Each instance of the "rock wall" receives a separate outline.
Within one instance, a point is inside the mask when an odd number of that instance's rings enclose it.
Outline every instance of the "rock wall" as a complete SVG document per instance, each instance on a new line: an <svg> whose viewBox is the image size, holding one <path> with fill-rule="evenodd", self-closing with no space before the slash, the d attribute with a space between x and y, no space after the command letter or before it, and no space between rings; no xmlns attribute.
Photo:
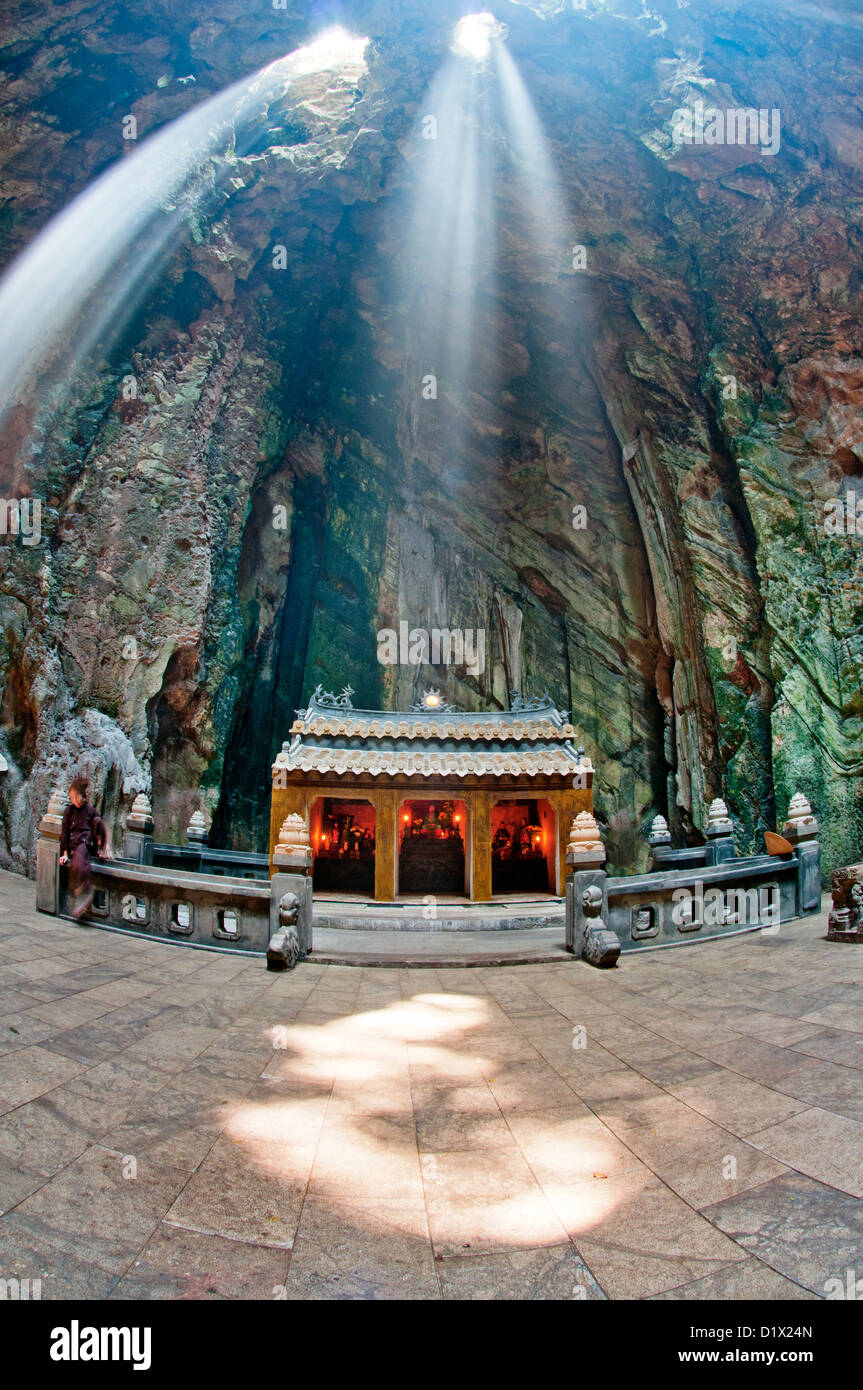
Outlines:
<svg viewBox="0 0 863 1390"><path fill-rule="evenodd" d="M860 536L826 531L824 502L863 486L861 295L862 148L863 30L850 7L756 10L730 3L565 5L498 6L558 168L573 242L586 248L585 268L538 272L516 180L494 180L495 243L481 269L469 373L423 395L429 348L412 312L410 213L421 153L416 127L459 9L387 1L350 5L350 28L370 37L365 73L310 78L271 107L252 140L222 155L217 195L200 207L134 314L59 416L8 428L2 465L6 494L44 498L42 544L0 544L2 649L0 863L26 870L51 783L74 767L90 771L118 833L134 790L151 790L159 838L180 839L192 808L208 809L214 843L265 847L270 761L312 688L353 686L355 705L405 708L425 683L467 709L506 704L511 665L500 605L522 614L521 686L569 709L598 770L594 798L618 869L644 862L644 824L660 809L680 837L697 840L713 795L728 800L746 850L783 816L793 790L806 792L825 827L825 871L863 852ZM183 9L148 0L131 16L100 0L41 6L11 3L0 60L9 96L0 139L0 249L6 261L99 172L123 155L122 119L134 113L142 136L306 38L305 5L255 13L235 0L192 0ZM379 665L375 632L400 623L485 629L488 649L481 673ZM774 157L749 146L682 146L673 135L674 110L698 102L781 110L782 145ZM504 166L513 153L504 125L494 136Z"/></svg>

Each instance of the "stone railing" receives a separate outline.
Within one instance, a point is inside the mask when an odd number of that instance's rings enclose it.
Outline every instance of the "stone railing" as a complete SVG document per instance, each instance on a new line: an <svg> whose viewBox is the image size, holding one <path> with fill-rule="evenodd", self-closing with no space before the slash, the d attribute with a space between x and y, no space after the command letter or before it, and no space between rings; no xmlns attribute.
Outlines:
<svg viewBox="0 0 863 1390"><path fill-rule="evenodd" d="M254 952L266 952L271 930L271 893L269 884L259 884L245 879L186 872L149 865L135 865L122 861L101 861L93 864L93 881L96 892L90 919L160 937L190 941L196 944L232 946ZM65 908L62 884L60 912Z"/></svg>
<svg viewBox="0 0 863 1390"><path fill-rule="evenodd" d="M312 915L311 854L305 822L290 816L283 829L291 844L275 855L277 872L261 882L225 873L208 873L152 863L152 818L145 797L138 796L130 814L124 844L125 858L93 862L94 900L87 919L91 925L104 925L156 938L219 949L231 949L266 954L269 968L280 969L306 957L312 950ZM67 914L67 869L59 865L59 844L64 796L55 792L40 824L37 851L37 909L62 916ZM241 863L247 856L235 856Z"/></svg>
<svg viewBox="0 0 863 1390"><path fill-rule="evenodd" d="M725 803L716 798L709 808L705 845L674 849L671 845L671 837L665 818L658 814L654 819L648 839L650 847L648 872L660 872L675 869L710 867L735 857L733 828Z"/></svg>
<svg viewBox="0 0 863 1390"><path fill-rule="evenodd" d="M193 813L186 831L186 845L173 845L155 842L153 838L153 820L149 800L143 793L135 798L128 818L124 837L123 858L136 863L146 864L168 869L260 880L266 883L269 879L269 857L264 853L216 849L207 845L206 821L199 810Z"/></svg>
<svg viewBox="0 0 863 1390"><path fill-rule="evenodd" d="M218 876L223 875L267 882L269 878L269 860L267 854L248 851L232 851L212 848L206 845L197 848L192 846L176 846L154 842L152 846L152 864L167 869L177 868L191 873L204 873Z"/></svg>
<svg viewBox="0 0 863 1390"><path fill-rule="evenodd" d="M628 877L608 877L605 870L605 852L596 822L585 812L574 821L567 855L566 944L572 953L599 965L613 965L619 954L641 948L676 945L750 930L778 931L781 923L821 910L820 847L817 840L818 824L803 796L794 797L782 836L771 836L777 847L774 853L737 858L734 853L733 826L722 801L712 803L707 831L708 843L689 860L689 852L672 851L664 822L659 816L651 833L651 872Z"/></svg>

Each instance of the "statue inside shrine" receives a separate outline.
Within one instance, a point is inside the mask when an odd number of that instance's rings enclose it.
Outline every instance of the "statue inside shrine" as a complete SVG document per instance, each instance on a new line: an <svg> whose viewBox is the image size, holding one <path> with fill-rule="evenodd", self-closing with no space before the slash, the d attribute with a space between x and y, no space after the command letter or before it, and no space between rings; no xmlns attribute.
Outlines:
<svg viewBox="0 0 863 1390"><path fill-rule="evenodd" d="M316 891L335 892L374 892L375 827L372 810L364 803L333 798L325 800L314 845L315 851L314 884Z"/></svg>
<svg viewBox="0 0 863 1390"><path fill-rule="evenodd" d="M493 808L491 834L492 866L492 886L494 892L548 892L547 840L541 823L542 810L538 801L525 801L503 801Z"/></svg>
<svg viewBox="0 0 863 1390"><path fill-rule="evenodd" d="M461 815L455 812L453 801L447 801L441 804L435 803L428 804L425 815L416 814L416 808L409 803L402 817L402 844L406 839L442 840L457 839L461 842Z"/></svg>
<svg viewBox="0 0 863 1390"><path fill-rule="evenodd" d="M465 858L462 834L462 813L451 799L442 802L428 803L406 802L401 817L402 828L399 851L399 891L405 893L435 892L462 895L465 891Z"/></svg>

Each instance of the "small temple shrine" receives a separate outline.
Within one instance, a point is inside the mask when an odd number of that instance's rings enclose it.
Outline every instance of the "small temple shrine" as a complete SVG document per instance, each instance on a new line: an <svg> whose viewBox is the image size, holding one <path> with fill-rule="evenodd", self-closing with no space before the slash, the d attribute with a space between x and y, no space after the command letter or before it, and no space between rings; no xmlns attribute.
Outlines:
<svg viewBox="0 0 863 1390"><path fill-rule="evenodd" d="M430 895L484 902L504 894L563 894L567 834L577 812L592 811L593 766L574 742L575 729L547 696L524 700L513 694L509 711L465 712L444 703L438 691L427 691L408 713L353 709L349 686L337 697L318 687L306 709L300 711L272 768L270 867L282 824L290 813L302 816L308 825L313 858L313 886L316 894L353 895L380 902Z"/></svg>

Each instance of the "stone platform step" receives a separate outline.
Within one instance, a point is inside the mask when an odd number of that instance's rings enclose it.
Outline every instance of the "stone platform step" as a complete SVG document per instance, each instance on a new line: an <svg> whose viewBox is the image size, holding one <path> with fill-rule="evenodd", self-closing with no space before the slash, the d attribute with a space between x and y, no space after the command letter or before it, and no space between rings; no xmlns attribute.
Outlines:
<svg viewBox="0 0 863 1390"><path fill-rule="evenodd" d="M316 894L313 911L313 930L326 929L345 931L436 934L440 933L537 931L552 927L564 930L564 907L562 899L549 897L477 904L440 901L425 907L421 901L387 904L346 899L322 898Z"/></svg>
<svg viewBox="0 0 863 1390"><path fill-rule="evenodd" d="M525 964L575 963L572 955L565 950L563 924L557 927L533 927L527 930L437 932L367 931L355 928L348 930L319 927L316 922L314 927L313 950L308 958L311 963L367 967L472 968Z"/></svg>

